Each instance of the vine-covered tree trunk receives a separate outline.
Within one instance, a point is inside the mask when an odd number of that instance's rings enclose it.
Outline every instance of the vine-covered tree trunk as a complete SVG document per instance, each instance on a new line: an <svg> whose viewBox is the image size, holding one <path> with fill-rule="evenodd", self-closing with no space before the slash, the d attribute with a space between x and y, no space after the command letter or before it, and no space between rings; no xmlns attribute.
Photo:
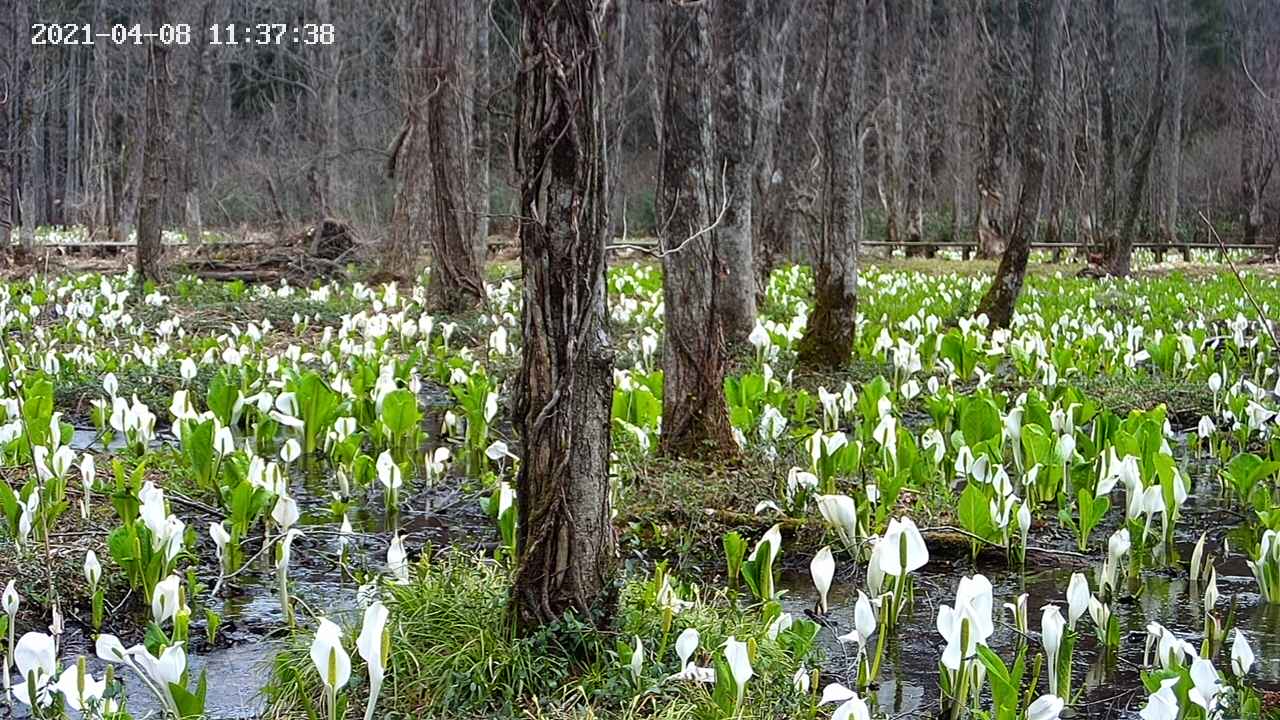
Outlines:
<svg viewBox="0 0 1280 720"><path fill-rule="evenodd" d="M851 3L844 0L828 0L825 10L827 14L827 68L822 123L824 134L822 228L814 266L814 306L798 348L798 363L808 368L836 368L848 363L853 351L857 294L857 256L862 224L861 210L862 154L857 122L862 76L858 44L861 40L865 11L863 3Z"/></svg>
<svg viewBox="0 0 1280 720"><path fill-rule="evenodd" d="M754 31L754 0L718 0L713 11L716 86L715 105L716 189L725 210L716 231L718 270L716 303L727 347L744 346L756 320L756 313L752 229L753 199L752 186L755 164L754 127L756 123Z"/></svg>
<svg viewBox="0 0 1280 720"><path fill-rule="evenodd" d="M608 203L600 27L604 4L596 0L563 0L549 5L538 0L521 0L523 57L516 85L518 100L514 159L521 190L520 227L524 303L522 360L514 417L524 453L517 482L519 565L511 599L523 632L556 621L568 610L602 623L612 615L616 544L611 522L609 473L613 356L607 332L605 266Z"/></svg>
<svg viewBox="0 0 1280 720"><path fill-rule="evenodd" d="M147 46L147 65L145 105L145 141L143 145L143 170L139 194L137 251L136 262L140 280L160 280L160 269L163 200L166 183L167 159L166 154L171 145L170 69L168 65L169 47L154 40ZM167 23L166 0L151 0L152 27L158 28Z"/></svg>
<svg viewBox="0 0 1280 720"><path fill-rule="evenodd" d="M979 305L978 313L986 313L991 323L998 327L1008 327L1024 282L1026 268L1036 223L1046 166L1046 150L1044 142L1048 132L1047 97L1052 90L1052 73L1057 54L1057 43L1060 11L1059 0L1034 0L1037 22L1033 39L1032 84L1025 98L1022 139L1020 149L1023 179L1014 217L1011 235L992 283Z"/></svg>
<svg viewBox="0 0 1280 720"><path fill-rule="evenodd" d="M715 220L710 207L718 174L712 167L713 159L710 98L708 94L710 42L706 6L673 6L662 11L661 30L663 81L661 172L658 195L658 217L662 218L659 236L663 255L665 322L662 452L677 456L712 456L736 452L723 389L726 358L723 333L716 306L719 261L711 228Z"/></svg>

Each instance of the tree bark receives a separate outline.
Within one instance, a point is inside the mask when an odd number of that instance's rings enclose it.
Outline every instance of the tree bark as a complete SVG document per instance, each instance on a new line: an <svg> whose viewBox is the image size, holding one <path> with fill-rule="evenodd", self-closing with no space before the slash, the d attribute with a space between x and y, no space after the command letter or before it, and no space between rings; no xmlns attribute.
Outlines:
<svg viewBox="0 0 1280 720"><path fill-rule="evenodd" d="M1109 236L1115 232L1116 200L1118 193L1115 105L1112 93L1116 80L1116 52L1117 0L1100 0L1103 38L1102 65L1099 75L1099 95L1102 154L1102 217L1098 224L1109 246Z"/></svg>
<svg viewBox="0 0 1280 720"><path fill-rule="evenodd" d="M863 3L851 3L846 0L828 0L826 5L827 39L827 71L822 108L824 133L822 228L814 270L814 305L804 334L799 342L797 362L803 367L825 369L843 366L851 360L856 332L855 322L857 295L857 258L862 222L861 210L862 152L857 121L857 104L861 101L862 77L860 44L862 40L865 8Z"/></svg>
<svg viewBox="0 0 1280 720"><path fill-rule="evenodd" d="M464 0L407 0L402 17L401 94L406 119L391 153L388 170L399 179L391 231L382 251L382 272L407 280L415 276L418 250L425 235L431 254L431 275L428 291L431 306L440 311L459 312L479 306L483 293L481 268L475 248L468 195L471 189L467 174L470 139L466 99L468 91L460 68L466 50L461 33L463 14L471 12Z"/></svg>
<svg viewBox="0 0 1280 720"><path fill-rule="evenodd" d="M978 307L978 313L985 313L995 327L1009 327L1015 305L1022 288L1039 208L1047 158L1044 143L1049 131L1047 114L1048 96L1052 90L1052 76L1057 57L1057 44L1060 10L1059 0L1035 0L1037 23L1033 42L1032 83L1026 97L1023 131L1020 149L1023 179L1014 217L1011 236L991 285Z"/></svg>
<svg viewBox="0 0 1280 720"><path fill-rule="evenodd" d="M997 257L1003 253L1007 239L1004 214L1005 157L1008 151L1008 127L1010 111L1007 105L1007 89L1013 85L1011 74L997 57L1001 50L988 41L983 49L987 75L986 86L983 93L982 142L982 158L976 175L978 196L976 204L975 235L978 256L985 258ZM991 22L999 27L993 31L999 37L1004 31L1003 26L1011 25L1003 14L1011 11L997 4L992 10Z"/></svg>
<svg viewBox="0 0 1280 720"><path fill-rule="evenodd" d="M30 43L15 37L20 78L27 79L17 85L20 92L14 149L17 171L17 192L20 227L20 254L29 255L34 245L36 223L34 170L39 158L34 118L36 89L41 86L32 61L33 48ZM17 15L14 34L30 27L30 8L28 3L18 2L15 8Z"/></svg>
<svg viewBox="0 0 1280 720"><path fill-rule="evenodd" d="M312 109L312 128L314 147L314 154L308 174L314 217L323 218L333 215L334 193L334 180L333 161L337 151L338 75L339 69L338 50L335 46L317 45L312 47L312 82L314 86L314 101ZM314 11L316 24L331 24L335 23L332 0L315 0Z"/></svg>
<svg viewBox="0 0 1280 720"><path fill-rule="evenodd" d="M162 213L167 170L167 152L171 145L170 70L168 66L169 47L154 40L147 47L147 88L145 102L145 135L142 182L139 194L137 255L136 261L139 280L160 281L160 257L162 249ZM166 0L151 0L152 27L158 28L167 22Z"/></svg>
<svg viewBox="0 0 1280 720"><path fill-rule="evenodd" d="M716 231L717 280L715 301L727 348L743 347L756 322L756 292L754 273L752 229L753 197L752 187L756 156L754 140L757 113L754 106L756 58L754 52L754 0L720 0L713 6L714 50L717 89L714 110L717 183L717 194L724 205L723 217Z"/></svg>
<svg viewBox="0 0 1280 720"><path fill-rule="evenodd" d="M736 453L723 388L726 359L723 333L716 305L719 263L712 228L715 220L710 207L718 174L711 166L713 158L710 97L708 93L710 44L706 6L673 6L663 10L660 18L663 72L661 171L657 203L663 258L665 321L662 451L667 455L690 457L726 455Z"/></svg>
<svg viewBox="0 0 1280 720"><path fill-rule="evenodd" d="M189 70L187 106L183 123L184 141L184 156L182 162L182 179L184 223L187 244L194 246L202 244L203 224L200 194L200 160L203 155L200 145L201 133L201 108L204 102L207 74L205 33L201 32L193 35L193 47L187 49L189 55ZM201 26L208 27L211 21L212 1L207 0L202 5Z"/></svg>
<svg viewBox="0 0 1280 720"><path fill-rule="evenodd" d="M797 261L808 253L799 251L805 226L799 219L813 184L814 143L809 141L813 128L816 89L813 80L821 69L822 47L810 40L818 25L816 13L797 11L793 21L797 29L785 35L789 40L781 46L776 65L782 66L776 81L779 86L777 93L781 107L773 132L785 136L772 139L772 169L768 176L761 179L759 195L763 199L759 233L755 239L757 298L763 298L772 270L783 260Z"/></svg>
<svg viewBox="0 0 1280 720"><path fill-rule="evenodd" d="M617 562L615 534L611 522L609 472L613 355L607 332L605 262L608 203L601 39L602 5L598 0L563 0L549 5L538 0L521 0L523 57L516 85L519 99L515 129L515 167L521 183L521 259L524 299L522 360L514 418L524 453L517 482L519 566L512 592L515 615L523 633L554 622L570 610L600 625L610 620L614 605L613 578Z"/></svg>
<svg viewBox="0 0 1280 720"><path fill-rule="evenodd" d="M1133 237L1150 173L1151 160L1165 114L1165 107L1168 90L1170 68L1162 6L1163 0L1153 7L1157 44L1157 74L1154 80L1151 100L1147 115L1137 141L1137 148L1131 172L1124 221L1119 233L1111 237L1106 258L1106 272L1116 276L1126 276L1130 274Z"/></svg>
<svg viewBox="0 0 1280 720"><path fill-rule="evenodd" d="M1180 211L1180 190L1182 170L1183 119L1187 73L1187 24L1186 9L1182 8L1176 21L1176 32L1173 56L1174 69L1173 92L1169 109L1165 161L1165 176L1162 189L1162 215L1160 231L1161 242L1172 245L1178 242L1178 226Z"/></svg>
<svg viewBox="0 0 1280 720"><path fill-rule="evenodd" d="M478 262L482 268L487 257L490 228L489 216L491 185L491 132L490 111L491 77L490 61L491 23L489 10L490 0L475 1L474 33L475 41L472 47L469 96L472 100L471 124L472 146L469 171L470 217L470 229Z"/></svg>

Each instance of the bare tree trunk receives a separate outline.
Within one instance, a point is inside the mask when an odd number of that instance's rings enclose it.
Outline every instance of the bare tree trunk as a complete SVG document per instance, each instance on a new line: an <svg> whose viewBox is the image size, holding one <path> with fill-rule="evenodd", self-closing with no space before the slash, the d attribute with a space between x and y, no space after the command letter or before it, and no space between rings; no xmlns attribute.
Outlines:
<svg viewBox="0 0 1280 720"><path fill-rule="evenodd" d="M713 158L710 97L708 92L710 43L706 6L673 6L662 11L661 26L664 104L658 204L664 280L665 325L662 452L677 456L712 456L736 452L723 389L726 358L723 333L716 305L719 261L711 228L714 222L710 206L718 174L711 166Z"/></svg>
<svg viewBox="0 0 1280 720"><path fill-rule="evenodd" d="M754 129L756 117L754 103L755 83L754 0L720 0L713 6L714 50L717 88L714 111L717 179L715 196L725 195L723 217L716 231L716 256L718 261L715 302L727 348L743 347L756 321L756 308L752 229L753 198L752 187L755 163Z"/></svg>
<svg viewBox="0 0 1280 720"><path fill-rule="evenodd" d="M1186 79L1187 75L1187 26L1186 7L1181 7L1176 22L1175 48L1173 54L1174 71L1173 94L1169 111L1165 164L1166 173L1163 182L1162 218L1160 232L1162 242L1171 246L1177 242L1180 210L1180 189L1182 170L1183 119Z"/></svg>
<svg viewBox="0 0 1280 720"><path fill-rule="evenodd" d="M833 368L842 366L851 360L856 329L854 322L857 298L857 257L862 225L861 208L862 155L857 116L862 86L861 52L865 7L863 3L850 3L845 0L828 0L826 6L827 66L823 105L824 184L822 200L822 229L814 270L814 304L805 332L798 345L797 364L810 368Z"/></svg>
<svg viewBox="0 0 1280 720"><path fill-rule="evenodd" d="M14 173L19 163L17 149L20 145L15 129L21 108L20 102L14 102L19 95L18 87L19 74L13 62L21 46L18 40L19 26L15 23L8 29L13 36L5 39L11 43L9 51L3 59L6 64L2 78L6 86L7 92L0 93L0 253L7 253L12 240L13 208Z"/></svg>
<svg viewBox="0 0 1280 720"><path fill-rule="evenodd" d="M629 78L627 58L627 39L630 4L614 2L610 5L603 30L605 45L606 68L604 73L606 80L605 120L606 130L606 141L609 146L607 168L610 199L608 237L619 237L628 232L626 215L627 207L627 191L624 172L624 142L629 124L628 112Z"/></svg>
<svg viewBox="0 0 1280 720"><path fill-rule="evenodd" d="M1269 173L1264 170L1265 164L1263 148L1265 142L1261 103L1266 102L1255 90L1251 81L1247 77L1238 79L1240 111L1240 164L1243 242L1247 244L1256 244L1260 242L1264 223L1263 201ZM1245 17L1238 23L1240 36L1241 54L1244 61L1258 65L1254 59L1256 30L1251 18Z"/></svg>
<svg viewBox="0 0 1280 720"><path fill-rule="evenodd" d="M816 88L813 79L821 72L822 48L809 40L818 30L817 13L799 12L793 20L798 27L791 33L785 52L779 92L782 105L777 132L783 135L773 142L773 168L760 194L764 199L759 236L756 240L755 254L758 293L762 296L772 271L780 261L795 261L805 253L798 252L805 224L799 220L811 196L814 144L811 139L814 121Z"/></svg>
<svg viewBox="0 0 1280 720"><path fill-rule="evenodd" d="M334 201L334 181L333 160L337 150L338 77L339 63L338 49L334 46L318 45L312 48L312 82L315 95L311 118L315 154L307 173L314 215L322 218L332 215ZM315 0L314 8L316 24L331 24L335 23L332 0Z"/></svg>
<svg viewBox="0 0 1280 720"><path fill-rule="evenodd" d="M184 155L182 163L182 178L184 225L187 243L194 246L202 243L203 227L199 188L201 148L200 110L204 102L207 69L206 64L206 46L203 32L193 36L193 47L186 50L190 53L187 106L183 124L184 134ZM206 28L210 23L212 2L205 0L200 25Z"/></svg>
<svg viewBox="0 0 1280 720"><path fill-rule="evenodd" d="M470 208L471 230L478 262L482 267L487 257L490 226L489 218L491 183L491 133L490 110L491 79L490 58L491 26L489 7L492 0L475 1L474 33L475 39L470 60L471 70L469 95L472 99L472 150L469 169L470 183Z"/></svg>
<svg viewBox="0 0 1280 720"><path fill-rule="evenodd" d="M36 223L34 169L39 161L38 145L34 119L35 111L35 93L42 87L32 62L33 49L30 43L21 40L17 43L18 55L19 77L28 80L17 85L21 90L14 150L19 166L17 187L20 222L20 254L29 255L34 247ZM27 3L19 2L15 5L17 14L15 33L30 27L30 8Z"/></svg>
<svg viewBox="0 0 1280 720"><path fill-rule="evenodd" d="M987 41L984 50L987 78L982 100L982 158L977 173L977 197L974 233L979 257L995 257L1003 253L1007 240L1004 216L1005 159L1009 140L1007 133L1009 118L1005 89L1012 84L1009 74L996 57L1000 50ZM996 7L994 20L1004 24L1004 18L997 15L1007 10Z"/></svg>
<svg viewBox="0 0 1280 720"><path fill-rule="evenodd" d="M536 0L521 0L523 61L518 79L515 166L521 182L521 258L524 302L522 360L514 418L524 453L517 482L519 567L511 597L523 633L560 620L567 610L603 625L611 619L616 599L612 582L617 562L615 534L611 522L609 466L613 358L606 316L605 251L608 203L601 39L602 5L598 0L564 0L550 5Z"/></svg>
<svg viewBox="0 0 1280 720"><path fill-rule="evenodd" d="M432 255L429 294L433 308L455 313L478 306L483 296L483 280L471 228L468 200L467 154L471 143L466 121L466 92L461 65L466 50L462 43L463 14L471 12L463 0L406 0L400 65L402 101L407 118L392 151L388 169L400 179L391 231L382 253L382 272L404 279L414 277L417 253L424 235Z"/></svg>
<svg viewBox="0 0 1280 720"><path fill-rule="evenodd" d="M986 314L995 327L1009 327L1016 302L1022 288L1040 202L1046 164L1044 140L1049 131L1047 114L1048 96L1052 91L1052 76L1057 57L1057 43L1060 11L1059 0L1035 0L1038 12L1033 44L1032 83L1026 98L1023 131L1020 148L1023 179L1009 241L991 285L978 307L978 312Z"/></svg>
<svg viewBox="0 0 1280 720"><path fill-rule="evenodd" d="M1100 224L1103 237L1110 243L1109 236L1115 232L1114 224L1116 219L1118 190L1115 106L1112 93L1116 78L1116 48L1117 0L1100 0L1101 8L1103 43L1102 67L1099 76L1099 94L1102 154L1102 197L1104 205Z"/></svg>
<svg viewBox="0 0 1280 720"><path fill-rule="evenodd" d="M1165 113L1170 67L1161 0L1154 7L1154 22L1157 39L1157 75L1154 80L1150 107L1137 142L1137 148L1130 176L1130 182L1124 221L1119 233L1111 238L1106 259L1106 270L1111 275L1126 276L1130 273L1133 237L1150 172L1151 159Z"/></svg>
<svg viewBox="0 0 1280 720"><path fill-rule="evenodd" d="M167 170L167 152L170 147L170 70L168 66L169 47L162 43L154 41L147 45L147 88L145 100L145 135L142 183L139 200L137 253L136 262L139 280L159 281L162 234L162 212ZM166 0L151 0L152 27L157 29L167 22Z"/></svg>

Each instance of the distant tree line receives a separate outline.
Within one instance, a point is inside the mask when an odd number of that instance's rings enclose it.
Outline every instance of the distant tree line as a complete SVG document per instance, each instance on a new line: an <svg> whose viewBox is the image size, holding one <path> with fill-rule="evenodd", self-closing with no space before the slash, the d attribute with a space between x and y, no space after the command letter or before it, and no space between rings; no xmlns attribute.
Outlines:
<svg viewBox="0 0 1280 720"><path fill-rule="evenodd" d="M1019 222L1018 198L1028 177L1038 177L1039 193L1023 222L1037 241L1087 242L1104 251L1117 242L1174 241L1194 231L1201 211L1244 243L1275 241L1280 205L1272 178L1280 153L1280 9L1273 0L1087 0L1060 5L1053 53L1035 73L1036 3L1006 0L855 0L857 71L833 94L824 89L832 63L823 38L828 15L823 2L711 0L704 78L714 147L714 191L734 198L716 229L729 252L750 241L757 275L780 259L808 259L819 250L823 178L817 175L831 103L847 96L857 142L849 161L859 164L856 211L862 238L926 245L955 239L978 243L982 255L999 256ZM100 238L128 235L153 208L159 225L195 233L204 227L287 227L335 214L388 241L385 262L392 265L446 237L470 239L478 258L489 233L514 231L520 186L511 162L517 137L515 84L521 65L520 13L514 0L20 0L0 10L0 219L4 242L30 241L34 225L84 225ZM661 53L662 1L614 0L601 29L612 236L661 234L659 149L671 58ZM192 29L191 43L157 48L155 44L32 45L32 24L44 22L127 26L183 23ZM334 45L244 42L257 23L332 24ZM213 44L209 27L238 25L240 44ZM1038 144L1039 171L1023 150L1030 139ZM159 191L147 193L149 167ZM8 228L19 226L24 236L11 241ZM1027 132L1032 107L1040 120Z"/></svg>

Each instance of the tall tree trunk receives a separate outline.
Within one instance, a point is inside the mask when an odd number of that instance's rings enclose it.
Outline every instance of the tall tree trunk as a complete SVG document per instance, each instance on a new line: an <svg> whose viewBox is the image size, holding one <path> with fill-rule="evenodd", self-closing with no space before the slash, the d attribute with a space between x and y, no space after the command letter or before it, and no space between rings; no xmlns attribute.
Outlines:
<svg viewBox="0 0 1280 720"><path fill-rule="evenodd" d="M167 152L171 146L170 69L168 65L169 47L154 40L148 44L145 107L145 135L142 182L139 194L138 231L136 264L139 280L160 281L160 257L162 249L162 213L167 170ZM152 27L157 29L167 22L166 0L151 0Z"/></svg>
<svg viewBox="0 0 1280 720"><path fill-rule="evenodd" d="M189 55L189 73L187 105L183 125L184 136L183 141L182 180L184 223L187 244L198 245L202 242L203 224L199 193L200 161L202 156L200 123L205 91L207 74L205 33L201 32L193 37L193 47L187 49ZM208 27L211 21L211 0L206 0L203 4L201 27Z"/></svg>
<svg viewBox="0 0 1280 720"><path fill-rule="evenodd" d="M624 171L624 144L629 125L628 108L628 97L630 93L627 47L628 26L631 4L615 2L610 5L603 30L607 66L605 74L606 80L606 140L609 145L607 169L610 192L609 237L620 237L631 232L627 225L627 189Z"/></svg>
<svg viewBox="0 0 1280 720"><path fill-rule="evenodd" d="M813 130L816 88L813 79L821 71L822 47L810 40L820 25L815 13L797 11L794 22L797 27L790 33L777 64L782 66L778 92L781 105L776 133L782 135L773 141L772 170L767 178L763 178L760 196L764 199L755 251L758 297L762 297L773 269L783 260L797 261L808 253L799 249L805 225L799 219L813 184L812 172L814 149L812 142L797 142L796 138L809 138Z"/></svg>
<svg viewBox="0 0 1280 720"><path fill-rule="evenodd" d="M519 564L512 595L515 614L524 633L558 620L568 610L602 624L610 620L615 602L612 581L617 562L615 534L611 522L609 463L613 357L606 318L605 248L608 204L601 37L603 4L597 0L564 0L550 4L535 0L521 0L523 60L517 82L515 165L521 184L521 259L524 299L522 360L514 417L524 453L517 482Z"/></svg>
<svg viewBox="0 0 1280 720"><path fill-rule="evenodd" d="M828 0L825 8L827 28L827 71L822 108L824 132L822 228L814 270L814 305L804 334L799 342L797 362L807 368L834 368L842 366L851 359L856 332L855 321L857 294L857 257L862 225L861 208L862 152L857 121L862 78L860 45L862 41L865 5L844 0Z"/></svg>
<svg viewBox="0 0 1280 720"><path fill-rule="evenodd" d="M40 158L37 141L35 117L35 95L38 88L42 88L37 68L32 63L33 46L28 42L20 41L16 43L17 53L18 77L27 81L18 83L19 95L18 119L14 147L18 170L17 190L20 222L20 254L29 255L34 248L36 222L35 201L35 170ZM27 2L17 2L16 7L17 16L15 34L30 26L30 8Z"/></svg>
<svg viewBox="0 0 1280 720"><path fill-rule="evenodd" d="M321 218L331 216L334 210L334 180L333 161L337 153L339 51L335 46L317 45L312 47L312 81L314 92L311 122L314 147L314 155L308 173L313 216ZM332 0L314 0L314 22L318 24L331 24L335 22Z"/></svg>
<svg viewBox="0 0 1280 720"><path fill-rule="evenodd" d="M756 322L756 307L752 229L753 198L752 187L755 163L754 128L756 124L754 31L756 22L753 0L719 0L713 7L714 45L717 90L714 109L717 182L714 187L725 211L715 234L718 271L715 302L727 348L743 347Z"/></svg>
<svg viewBox="0 0 1280 720"><path fill-rule="evenodd" d="M1005 181L1005 161L1008 150L1008 126L1010 112L1006 102L1007 89L1013 82L1004 62L999 58L1002 50L993 46L994 42L988 41L983 49L987 75L982 101L982 157L977 173L977 196L975 222L975 237L978 255L985 258L995 257L1002 254L1008 239L1004 221L1005 205L1004 193ZM1004 14L1011 11L998 5L992 11L992 23L998 26L991 32L1000 37L1010 24Z"/></svg>
<svg viewBox="0 0 1280 720"><path fill-rule="evenodd" d="M1167 41L1161 0L1153 9L1157 43L1157 74L1154 80L1151 100L1147 115L1137 141L1137 147L1131 172L1124 221L1119 233L1111 237L1106 258L1106 270L1111 275L1126 276L1130 273L1133 237L1150 173L1151 160L1164 116L1169 83L1170 65L1167 48Z"/></svg>
<svg viewBox="0 0 1280 720"><path fill-rule="evenodd" d="M1100 107L1102 167L1102 186L1103 212L1099 223L1103 238L1110 242L1109 238L1115 231L1114 224L1116 220L1118 189L1115 105L1112 93L1116 80L1116 52L1117 0L1100 0L1103 42L1102 65L1099 75L1099 103Z"/></svg>
<svg viewBox="0 0 1280 720"><path fill-rule="evenodd" d="M1182 164L1183 119L1187 73L1187 11L1185 3L1178 1L1179 11L1176 21L1175 46L1173 52L1174 73L1173 94L1170 102L1167 132L1165 174L1162 185L1162 217L1160 230L1161 242L1172 245L1177 242L1180 207L1180 191Z"/></svg>
<svg viewBox="0 0 1280 720"><path fill-rule="evenodd" d="M402 103L407 118L392 151L388 169L399 181L391 231L382 253L382 272L404 279L413 278L420 241L425 237L432 256L428 292L432 308L456 313L480 305L483 293L481 268L475 248L468 195L470 186L467 173L470 141L466 99L468 91L462 75L464 14L471 12L465 0L406 0L402 29L403 37L400 63Z"/></svg>
<svg viewBox="0 0 1280 720"><path fill-rule="evenodd" d="M491 22L489 8L491 0L475 1L474 31L475 41L472 47L470 85L469 95L472 99L471 125L472 129L472 150L469 169L470 185L469 189L471 230L478 262L482 267L487 257L490 226L489 218L491 183L491 127L490 116L491 70L490 64Z"/></svg>
<svg viewBox="0 0 1280 720"><path fill-rule="evenodd" d="M1031 87L1025 97L1024 122L1020 149L1023 179L1014 217L1011 236L991 285L978 307L978 312L986 314L995 327L1009 327L1016 302L1022 288L1039 207L1046 166L1046 153L1044 141L1050 131L1047 115L1048 95L1053 91L1052 76L1057 57L1057 42L1060 19L1060 0L1034 0L1037 22L1034 32Z"/></svg>
<svg viewBox="0 0 1280 720"><path fill-rule="evenodd" d="M712 168L713 158L710 99L708 94L710 45L707 8L702 5L669 7L662 11L661 26L664 101L661 113L663 121L658 202L664 280L665 326L662 452L677 456L708 456L733 453L737 449L731 431L723 387L726 359L723 333L716 306L719 261L711 228L714 221L710 207L719 174Z"/></svg>
<svg viewBox="0 0 1280 720"><path fill-rule="evenodd" d="M1259 243L1264 221L1262 206L1265 184L1261 172L1263 149L1262 97L1258 94L1248 77L1237 79L1241 117L1240 124L1240 164L1243 242L1247 244ZM1257 31L1252 22L1253 18L1245 18L1239 24L1241 55L1244 62L1251 63L1256 67L1254 43Z"/></svg>

